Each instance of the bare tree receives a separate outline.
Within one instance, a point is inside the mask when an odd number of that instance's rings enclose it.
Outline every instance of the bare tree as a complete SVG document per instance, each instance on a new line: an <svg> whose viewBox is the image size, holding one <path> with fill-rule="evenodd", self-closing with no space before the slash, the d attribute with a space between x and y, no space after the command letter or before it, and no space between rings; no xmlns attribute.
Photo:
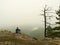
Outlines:
<svg viewBox="0 0 60 45"><path fill-rule="evenodd" d="M46 36L47 30L46 32L47 23L49 23L49 24L51 23L47 22L47 19L45 18L50 17L48 18L53 17L48 15L47 17L47 13L54 13L49 11L52 10L48 7L47 6L46 4L43 11L43 14L42 14L44 17L44 28L45 26L44 33L45 38L47 35Z"/></svg>

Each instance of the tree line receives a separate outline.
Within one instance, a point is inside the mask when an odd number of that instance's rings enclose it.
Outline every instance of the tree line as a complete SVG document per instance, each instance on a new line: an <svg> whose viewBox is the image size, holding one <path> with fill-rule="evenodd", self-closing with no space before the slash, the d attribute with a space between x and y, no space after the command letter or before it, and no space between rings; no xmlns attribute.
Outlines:
<svg viewBox="0 0 60 45"><path fill-rule="evenodd" d="M47 22L47 18L48 16L50 20L50 18L52 18L51 14L49 17L47 14L48 13L53 13L51 12L50 12L49 8L47 8L46 4L43 11L44 14L42 14L44 17L44 28L45 26L44 30L45 28L44 32L44 36L47 37L60 37L60 5L59 8L56 12L55 10L55 14L59 17L55 17L56 19L57 20L59 21L57 22L55 22L56 27L55 25L54 28L51 27L49 22ZM46 25L49 24L48 26ZM57 25L58 25L58 26L57 27Z"/></svg>

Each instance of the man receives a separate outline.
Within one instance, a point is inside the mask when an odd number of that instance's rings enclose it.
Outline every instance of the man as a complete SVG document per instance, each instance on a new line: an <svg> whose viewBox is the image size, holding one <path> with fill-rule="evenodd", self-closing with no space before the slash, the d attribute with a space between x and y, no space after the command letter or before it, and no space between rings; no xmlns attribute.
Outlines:
<svg viewBox="0 0 60 45"><path fill-rule="evenodd" d="M16 33L21 34L20 30L21 31L17 26L16 31Z"/></svg>

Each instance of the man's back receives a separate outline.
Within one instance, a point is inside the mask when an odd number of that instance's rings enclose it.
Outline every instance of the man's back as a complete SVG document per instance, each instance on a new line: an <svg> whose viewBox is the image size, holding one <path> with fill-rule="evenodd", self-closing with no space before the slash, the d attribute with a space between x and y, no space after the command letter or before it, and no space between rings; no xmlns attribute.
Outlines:
<svg viewBox="0 0 60 45"><path fill-rule="evenodd" d="M16 33L20 33L20 30L17 26Z"/></svg>

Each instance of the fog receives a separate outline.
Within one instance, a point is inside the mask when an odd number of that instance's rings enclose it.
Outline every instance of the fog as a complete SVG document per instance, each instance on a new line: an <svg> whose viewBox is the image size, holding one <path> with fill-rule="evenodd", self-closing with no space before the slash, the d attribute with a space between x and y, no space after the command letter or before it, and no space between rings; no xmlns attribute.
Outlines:
<svg viewBox="0 0 60 45"><path fill-rule="evenodd" d="M41 10L43 10L45 3L49 8L50 6L53 10L57 10L60 3L60 0L0 0L0 29L2 26L2 28L6 27L5 28L9 26L16 26L14 27L19 26L23 25L21 26L26 25L32 25L30 26L35 25L35 27L33 29L39 25L43 27L44 23L42 21L44 20L42 16L40 16ZM53 20L53 22L54 22L54 21ZM22 26L22 28L23 28L23 27Z"/></svg>

